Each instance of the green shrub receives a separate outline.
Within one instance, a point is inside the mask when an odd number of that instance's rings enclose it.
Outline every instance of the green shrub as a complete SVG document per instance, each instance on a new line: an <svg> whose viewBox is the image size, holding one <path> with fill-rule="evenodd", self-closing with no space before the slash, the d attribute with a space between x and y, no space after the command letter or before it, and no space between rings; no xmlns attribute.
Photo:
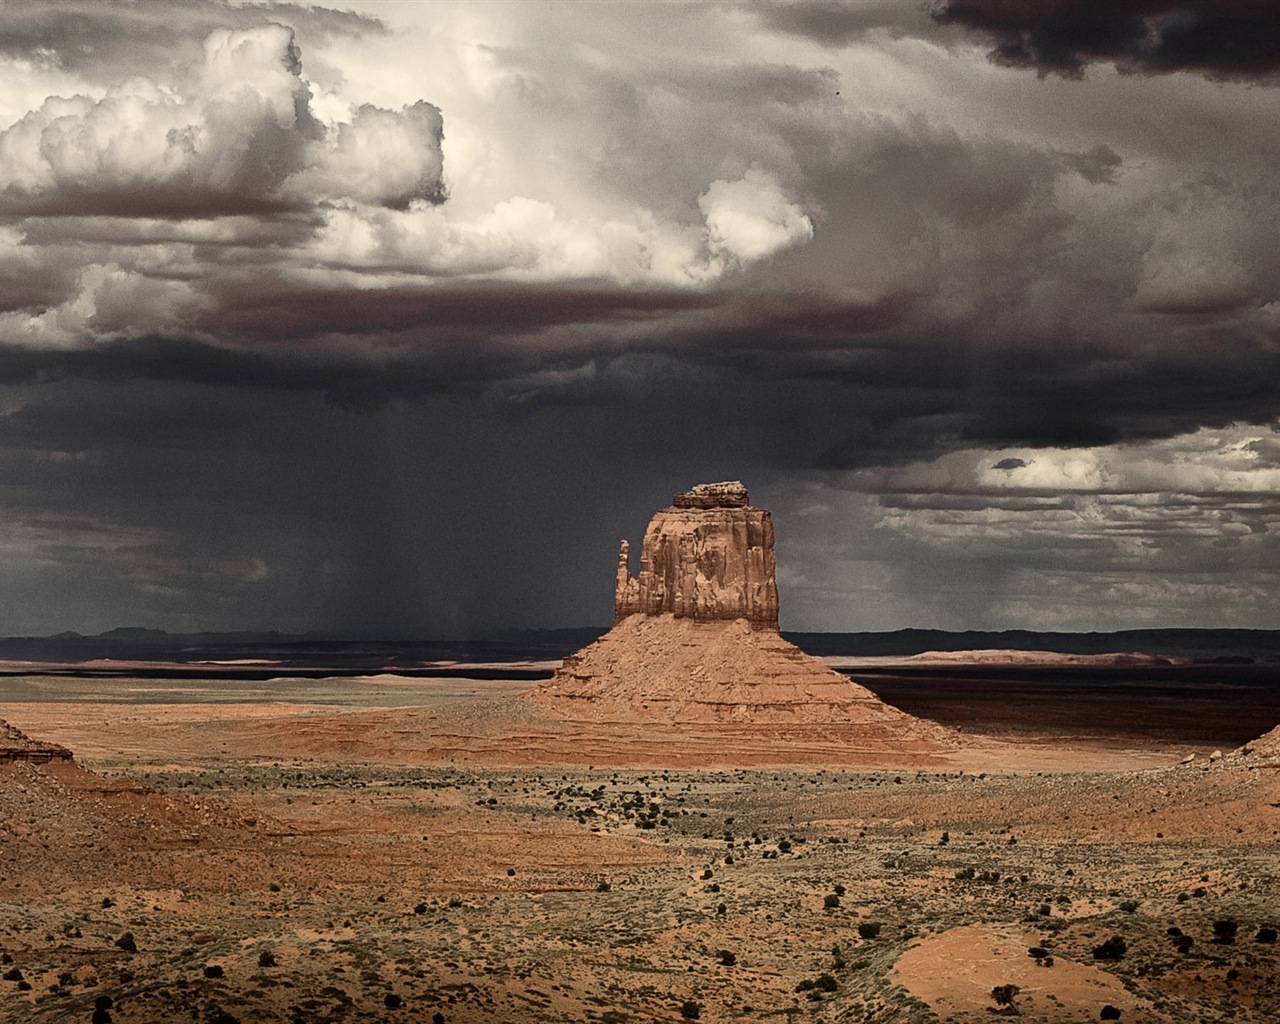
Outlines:
<svg viewBox="0 0 1280 1024"><path fill-rule="evenodd" d="M1103 960L1120 960L1127 951L1127 944L1121 936L1115 935L1093 948L1092 953L1094 959Z"/></svg>

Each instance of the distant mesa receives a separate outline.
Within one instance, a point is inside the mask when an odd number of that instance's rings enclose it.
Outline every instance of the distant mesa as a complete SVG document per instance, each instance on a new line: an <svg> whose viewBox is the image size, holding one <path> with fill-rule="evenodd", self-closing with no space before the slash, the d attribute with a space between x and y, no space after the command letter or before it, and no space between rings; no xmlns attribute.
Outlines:
<svg viewBox="0 0 1280 1024"><path fill-rule="evenodd" d="M709 730L777 748L807 738L837 745L835 750L923 752L954 746L953 731L906 714L784 640L779 634L773 524L769 511L751 506L746 488L737 481L697 485L654 515L644 535L638 577L630 575L628 543L623 541L617 565L614 625L607 634L567 659L553 677L526 692L526 699L564 718L580 722L665 724L670 732Z"/></svg>
<svg viewBox="0 0 1280 1024"><path fill-rule="evenodd" d="M7 722L0 720L0 764L18 762L47 763L53 761L70 761L73 756L72 751L60 745L31 739L24 733Z"/></svg>

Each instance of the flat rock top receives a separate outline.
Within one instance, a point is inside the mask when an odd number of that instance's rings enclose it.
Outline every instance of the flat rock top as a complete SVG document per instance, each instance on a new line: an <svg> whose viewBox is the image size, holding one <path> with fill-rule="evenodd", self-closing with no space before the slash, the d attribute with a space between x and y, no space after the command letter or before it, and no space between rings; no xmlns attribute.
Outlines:
<svg viewBox="0 0 1280 1024"><path fill-rule="evenodd" d="M71 753L67 748L54 744L33 740L20 730L0 719L0 757L8 757L40 754L69 759Z"/></svg>
<svg viewBox="0 0 1280 1024"><path fill-rule="evenodd" d="M723 481L723 482L699 484L687 491L674 495L672 504L675 508L690 509L740 508L749 506L750 502L748 491L740 481Z"/></svg>

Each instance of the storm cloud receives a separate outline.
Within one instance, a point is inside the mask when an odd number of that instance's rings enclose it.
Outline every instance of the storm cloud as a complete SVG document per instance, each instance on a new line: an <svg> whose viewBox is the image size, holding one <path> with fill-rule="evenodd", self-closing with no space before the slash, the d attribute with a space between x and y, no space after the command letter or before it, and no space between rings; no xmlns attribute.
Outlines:
<svg viewBox="0 0 1280 1024"><path fill-rule="evenodd" d="M617 537L637 536L651 510L697 479L742 478L778 519L785 624L794 628L1085 627L1129 614L1135 622L1274 624L1264 595L1277 570L1275 448L1280 402L1280 196L1273 173L1278 156L1267 11L1245 4L817 4L647 5L352 5L355 9L146 1L0 6L0 279L0 523L11 568L0 588L8 633L135 624L187 628L307 628L417 634L604 622Z"/></svg>

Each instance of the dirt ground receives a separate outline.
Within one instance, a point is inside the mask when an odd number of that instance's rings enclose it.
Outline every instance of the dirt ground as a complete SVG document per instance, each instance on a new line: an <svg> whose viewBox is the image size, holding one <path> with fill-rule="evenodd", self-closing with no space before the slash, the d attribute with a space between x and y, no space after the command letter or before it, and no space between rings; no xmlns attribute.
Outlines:
<svg viewBox="0 0 1280 1024"><path fill-rule="evenodd" d="M797 765L752 763L752 743L725 751L719 765L680 767L718 739L633 735L609 763L605 732L576 738L508 724L511 746L481 742L484 725L524 683L420 680L302 681L294 691L206 692L196 683L32 679L8 683L0 717L35 737L72 748L78 763L0 765L0 1021L236 1022L267 1021L989 1021L996 1012L1038 1021L1272 1021L1280 1010L1280 759L1265 751L1180 763L1187 745L1053 745L1031 734L1001 744L975 736L943 755L866 758L800 742Z"/></svg>

